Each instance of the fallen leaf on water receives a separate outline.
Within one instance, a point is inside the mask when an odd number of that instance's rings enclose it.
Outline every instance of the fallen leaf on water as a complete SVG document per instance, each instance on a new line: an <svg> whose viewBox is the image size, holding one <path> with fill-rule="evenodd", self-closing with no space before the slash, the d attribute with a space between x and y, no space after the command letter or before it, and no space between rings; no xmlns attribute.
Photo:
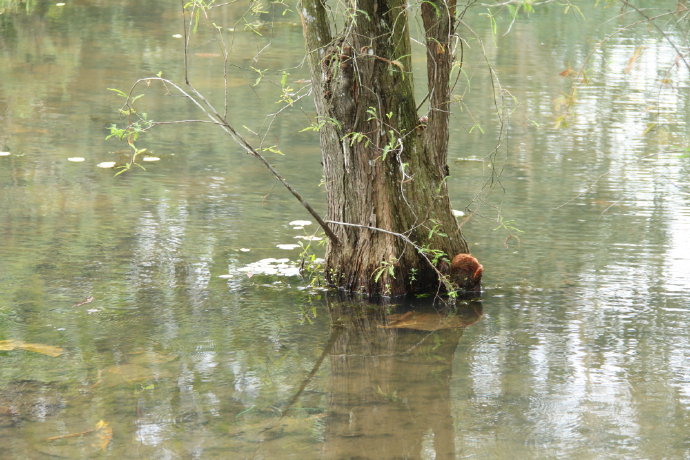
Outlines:
<svg viewBox="0 0 690 460"><path fill-rule="evenodd" d="M571 77L577 75L577 72L569 67L559 73L560 76L565 77Z"/></svg>
<svg viewBox="0 0 690 460"><path fill-rule="evenodd" d="M84 300L73 305L73 307L77 307L90 303L94 300L94 296L90 296L84 299Z"/></svg>
<svg viewBox="0 0 690 460"><path fill-rule="evenodd" d="M100 449L105 450L109 444L112 438L112 429L107 422L100 420L95 426L94 428L80 432L71 433L62 435L53 436L45 439L45 441L49 442L71 438L82 437L88 435L94 434L95 440L92 444L92 446Z"/></svg>
<svg viewBox="0 0 690 460"><path fill-rule="evenodd" d="M29 343L17 340L2 340L0 343L0 351L10 351L18 349L44 354L53 357L58 357L65 351L62 348L48 345Z"/></svg>

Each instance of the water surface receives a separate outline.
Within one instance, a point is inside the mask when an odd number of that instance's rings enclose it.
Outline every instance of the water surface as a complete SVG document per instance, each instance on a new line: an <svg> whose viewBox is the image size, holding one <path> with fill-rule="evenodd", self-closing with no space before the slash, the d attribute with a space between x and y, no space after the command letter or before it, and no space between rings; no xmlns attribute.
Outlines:
<svg viewBox="0 0 690 460"><path fill-rule="evenodd" d="M237 271L266 257L299 259L299 251L276 248L315 233L314 224L298 230L288 222L308 218L299 205L255 162L210 125L165 126L140 141L161 160L121 176L96 164L121 159L128 146L105 138L121 101L108 88L127 90L136 78L158 74L182 79L179 6L173 2L75 1L62 6L42 1L0 15L0 150L12 153L0 158L0 340L11 340L0 353L0 441L3 457L130 458L685 458L690 456L690 165L688 155L689 75L666 42L645 26L612 32L639 19L616 8L587 8L585 21L553 5L511 24L505 17L495 38L480 10L468 12L466 61L457 92L465 96L454 109L449 185L455 207L473 215L463 228L474 252L486 268L482 301L460 305L450 330L383 329L386 313L415 307L428 320L438 310L428 300L396 304L384 312L309 288L306 280ZM259 35L243 26L247 5L236 4L222 12L231 51L228 105L231 119L254 142L277 146L287 154L269 157L317 208L324 209L318 146L313 133L299 131L310 123L311 107L307 97L275 118L283 69L296 90L304 86L301 32L294 17L277 9L258 18ZM223 103L222 59L213 35L201 33L192 52L192 81ZM155 120L200 119L200 114L182 100L151 87L141 106ZM61 356L50 356L18 345L41 344L63 348ZM477 36L501 79L492 85ZM570 107L562 102L575 81L578 95ZM585 66L587 79L558 74ZM502 131L492 101L504 102ZM681 46L688 46L681 35L669 34ZM266 77L255 87L259 71Z"/></svg>

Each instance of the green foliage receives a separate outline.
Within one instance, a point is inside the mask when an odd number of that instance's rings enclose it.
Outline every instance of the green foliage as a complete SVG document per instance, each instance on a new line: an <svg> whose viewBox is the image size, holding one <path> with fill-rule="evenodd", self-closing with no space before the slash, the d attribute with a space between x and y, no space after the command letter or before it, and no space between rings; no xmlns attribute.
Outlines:
<svg viewBox="0 0 690 460"><path fill-rule="evenodd" d="M206 13L205 12L212 7L216 0L210 0L206 1L202 0L191 0L183 5L183 8L192 12L192 28L193 32L197 31L202 12Z"/></svg>
<svg viewBox="0 0 690 460"><path fill-rule="evenodd" d="M259 69L252 66L249 67L258 74L258 75L255 81L251 86L255 87L258 86L263 79L265 75L265 73L270 69Z"/></svg>
<svg viewBox="0 0 690 460"><path fill-rule="evenodd" d="M405 401L398 395L397 390L392 390L384 391L378 384L376 390L377 394L386 400L391 403L401 403Z"/></svg>
<svg viewBox="0 0 690 460"><path fill-rule="evenodd" d="M119 113L135 120L124 127L119 127L113 123L109 128L110 132L106 139L107 140L114 137L121 141L126 142L131 149L131 153L128 160L124 165L120 166L116 176L130 170L135 166L145 171L145 169L137 160L149 150L142 148L137 147L136 143L141 135L154 126L155 122L148 119L147 113L138 113L132 104L144 95L142 94L132 96L120 90L112 88L107 88L126 100L125 104L119 109Z"/></svg>
<svg viewBox="0 0 690 460"><path fill-rule="evenodd" d="M388 129L388 141L381 151L381 155L380 158L385 161L389 153L402 145L402 141L394 129ZM375 120L384 125L389 126L379 115L376 108L371 106L366 110L367 116L367 121ZM365 139L367 140L367 147L369 144L369 140L363 133L350 133L351 141L351 145L355 142L360 142ZM389 112L384 115L386 120L390 121L395 113Z"/></svg>
<svg viewBox="0 0 690 460"><path fill-rule="evenodd" d="M259 150L266 152L268 152L280 155L286 155L276 146L278 145L271 145L273 146L265 147L264 147Z"/></svg>
<svg viewBox="0 0 690 460"><path fill-rule="evenodd" d="M266 8L266 6L263 1L264 0L255 0L250 3L250 12L255 15L263 14L267 14L269 12Z"/></svg>
<svg viewBox="0 0 690 460"><path fill-rule="evenodd" d="M339 121L333 118L329 117L324 117L326 118L321 118L316 121L312 121L310 125L306 127L298 132L305 132L310 131L319 132L325 125L329 124L333 126L337 129L341 129L342 125Z"/></svg>
<svg viewBox="0 0 690 460"><path fill-rule="evenodd" d="M344 136L344 139L350 138L350 146L354 145L356 143L365 142L365 146L368 147L371 143L370 139L364 133L358 132L350 132Z"/></svg>
<svg viewBox="0 0 690 460"><path fill-rule="evenodd" d="M535 12L535 6L541 3L550 3L548 2L537 2L537 0L511 0L513 1L499 2L494 6L488 6L485 13L480 13L480 16L484 16L488 19L493 36L498 36L499 22L503 17L509 22L503 35L509 32L516 21L522 16L526 16ZM562 0L557 3L564 8L564 15L573 12L584 19L584 14L580 8L569 0Z"/></svg>
<svg viewBox="0 0 690 460"><path fill-rule="evenodd" d="M498 226L493 229L495 231L500 229L504 229L510 232L516 232L523 233L523 230L521 230L514 225L515 221L513 220L504 220L503 216L499 216L498 220L499 224Z"/></svg>
<svg viewBox="0 0 690 460"><path fill-rule="evenodd" d="M520 239L518 233L523 233L524 231L518 228L515 224L515 220L505 220L502 215L499 215L497 219L498 221L498 225L492 231L503 230L507 233L507 235L504 241L504 246L508 247L510 242L513 240L519 245L520 243Z"/></svg>
<svg viewBox="0 0 690 460"><path fill-rule="evenodd" d="M395 264L399 261L395 258L391 258L391 261L382 261L380 266L374 271L373 276L375 282L378 282L381 277L385 272L390 277L395 279Z"/></svg>
<svg viewBox="0 0 690 460"><path fill-rule="evenodd" d="M145 95L141 94L133 96L118 89L114 88L107 88L108 90L113 92L124 99L126 100L125 105L118 110L121 114L127 116L135 114L136 112L133 107L133 104L139 99Z"/></svg>
<svg viewBox="0 0 690 460"><path fill-rule="evenodd" d="M264 37L260 30L260 28L264 25L260 21L256 21L252 22L247 21L246 18L242 18L245 24L244 25L245 30L248 30L254 33L259 36L260 36Z"/></svg>
<svg viewBox="0 0 690 460"><path fill-rule="evenodd" d="M326 286L325 276L324 278L325 270L323 264L323 259L319 258L315 253L312 246L312 241L306 242L300 241L300 245L302 249L299 258L301 259L300 266L300 271L303 278L307 281L309 286L314 287ZM326 240L322 239L317 241L317 246L323 246Z"/></svg>
<svg viewBox="0 0 690 460"><path fill-rule="evenodd" d="M442 250L430 248L428 245L420 248L419 251L422 254L426 255L432 263L434 265L438 264L443 258L447 258L447 254Z"/></svg>
<svg viewBox="0 0 690 460"><path fill-rule="evenodd" d="M471 133L476 129L482 134L486 133L479 123L475 123L469 130L468 133Z"/></svg>
<svg viewBox="0 0 690 460"><path fill-rule="evenodd" d="M295 92L293 88L288 84L288 78L290 74L283 70L280 83L281 87L281 94L278 103L285 103L290 106L294 105L295 99Z"/></svg>
<svg viewBox="0 0 690 460"><path fill-rule="evenodd" d="M401 143L400 139L396 136L394 130L389 130L388 134L389 136L389 141L386 146L384 146L381 157L384 162L389 152L395 149L398 145L398 143Z"/></svg>
<svg viewBox="0 0 690 460"><path fill-rule="evenodd" d="M489 21L491 30L493 35L496 36L497 34L497 22L495 17L491 9L487 8L487 12L485 13L481 13L478 15L487 17Z"/></svg>
<svg viewBox="0 0 690 460"><path fill-rule="evenodd" d="M429 231L428 237L426 237L430 240L435 236L437 235L446 238L449 236L447 234L440 231L440 225L437 220L431 219L431 223L433 224L432 228Z"/></svg>

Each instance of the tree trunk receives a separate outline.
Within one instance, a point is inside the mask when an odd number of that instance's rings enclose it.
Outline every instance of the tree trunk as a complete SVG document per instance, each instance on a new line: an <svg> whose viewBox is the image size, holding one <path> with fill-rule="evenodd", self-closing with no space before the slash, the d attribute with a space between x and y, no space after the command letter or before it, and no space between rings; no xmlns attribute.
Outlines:
<svg viewBox="0 0 690 460"><path fill-rule="evenodd" d="M321 0L303 0L300 10L311 67L317 116L321 126L320 137L328 202L328 219L339 242L330 241L326 256L327 279L333 284L350 292L359 292L372 296L437 291L440 281L437 272L428 261L438 264L444 256L449 261L455 254L468 252L468 247L452 214L446 188L449 109L449 79L453 58L451 42L455 21L455 0L426 0L421 7L426 36L429 113L420 119L415 102L411 61L411 50L405 0L352 0L340 32L334 35L326 6ZM375 229L402 234L405 238Z"/></svg>

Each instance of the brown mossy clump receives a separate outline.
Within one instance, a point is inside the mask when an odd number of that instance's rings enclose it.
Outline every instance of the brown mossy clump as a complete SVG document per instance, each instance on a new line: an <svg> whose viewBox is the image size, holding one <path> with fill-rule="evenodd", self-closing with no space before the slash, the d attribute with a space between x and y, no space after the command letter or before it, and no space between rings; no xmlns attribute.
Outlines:
<svg viewBox="0 0 690 460"><path fill-rule="evenodd" d="M460 291L475 292L481 291L481 280L483 272L483 267L475 257L469 254L463 253L459 253L451 260L450 274L450 278Z"/></svg>

